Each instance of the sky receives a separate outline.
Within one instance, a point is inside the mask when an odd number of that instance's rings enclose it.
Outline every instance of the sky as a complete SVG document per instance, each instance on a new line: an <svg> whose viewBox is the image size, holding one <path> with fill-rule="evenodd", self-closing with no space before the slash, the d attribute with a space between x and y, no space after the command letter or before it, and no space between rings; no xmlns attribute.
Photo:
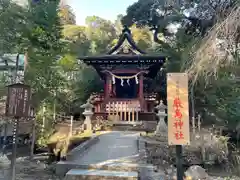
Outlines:
<svg viewBox="0 0 240 180"><path fill-rule="evenodd" d="M96 15L97 16L113 21L115 20L118 14L125 14L126 12L127 7L137 1L138 0L68 0L67 3L72 7L74 12L76 16L76 20L78 25L85 25L85 18L88 16Z"/></svg>

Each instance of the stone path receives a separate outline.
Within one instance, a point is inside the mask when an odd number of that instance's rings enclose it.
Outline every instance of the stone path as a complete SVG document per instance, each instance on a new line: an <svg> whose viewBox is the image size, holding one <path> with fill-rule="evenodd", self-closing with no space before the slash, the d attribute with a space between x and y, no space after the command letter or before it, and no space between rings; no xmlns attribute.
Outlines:
<svg viewBox="0 0 240 180"><path fill-rule="evenodd" d="M134 172L139 171L139 176L144 180L153 180L158 179L156 180L163 179L163 171L157 173L153 171L153 166L145 164L144 158L142 157L142 153L138 152L143 150L138 140L140 137L140 132L118 131L114 131L116 132L112 132L105 134L101 135L98 143L92 146L85 152L80 156L73 156L74 159L70 159L74 164L85 165L92 165L98 167L105 167L101 169L105 169L115 171L121 171L130 172L128 171Z"/></svg>
<svg viewBox="0 0 240 180"><path fill-rule="evenodd" d="M99 138L99 142L96 144L90 147L86 152L74 159L72 161L78 164L84 165L97 164L106 164L115 162L126 162L133 161L138 155L138 142L137 140L139 136L139 133L135 132L117 132L117 131L101 135Z"/></svg>

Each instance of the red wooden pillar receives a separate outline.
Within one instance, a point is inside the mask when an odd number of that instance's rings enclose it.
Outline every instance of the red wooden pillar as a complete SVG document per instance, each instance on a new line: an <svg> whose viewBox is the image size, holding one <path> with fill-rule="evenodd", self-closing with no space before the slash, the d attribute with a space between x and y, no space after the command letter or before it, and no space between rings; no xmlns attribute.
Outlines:
<svg viewBox="0 0 240 180"><path fill-rule="evenodd" d="M106 75L105 88L104 86L105 98L107 98L107 100L110 96L112 89L112 84L111 77L108 75Z"/></svg>
<svg viewBox="0 0 240 180"><path fill-rule="evenodd" d="M142 72L139 76L139 98L143 98L143 75Z"/></svg>
<svg viewBox="0 0 240 180"><path fill-rule="evenodd" d="M139 76L139 96L141 107L141 109L145 112L146 111L146 107L144 99L143 86L143 75L142 72Z"/></svg>
<svg viewBox="0 0 240 180"><path fill-rule="evenodd" d="M104 87L104 97L106 98L109 93L108 92L108 77L106 77Z"/></svg>

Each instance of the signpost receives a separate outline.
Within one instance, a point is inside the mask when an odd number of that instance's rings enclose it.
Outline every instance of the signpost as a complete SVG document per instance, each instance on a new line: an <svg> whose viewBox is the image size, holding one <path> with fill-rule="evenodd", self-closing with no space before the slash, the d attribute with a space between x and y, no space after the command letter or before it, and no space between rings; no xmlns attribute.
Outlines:
<svg viewBox="0 0 240 180"><path fill-rule="evenodd" d="M6 113L5 111L6 116L15 118L14 119L13 134L12 150L11 169L12 170L11 175L11 180L15 180L16 168L16 157L17 145L18 133L18 129L19 119L23 117L29 117L30 115L30 109L31 91L30 86L24 85L25 84L16 83L18 84L13 84L8 86L8 92L6 104Z"/></svg>
<svg viewBox="0 0 240 180"><path fill-rule="evenodd" d="M184 175L183 171L182 156L182 146L185 145L189 145L190 143L189 117L188 91L188 75L185 73L168 73L167 76L167 90L168 112L168 144L171 145L176 145L176 156L177 176L177 180L183 180L183 175Z"/></svg>

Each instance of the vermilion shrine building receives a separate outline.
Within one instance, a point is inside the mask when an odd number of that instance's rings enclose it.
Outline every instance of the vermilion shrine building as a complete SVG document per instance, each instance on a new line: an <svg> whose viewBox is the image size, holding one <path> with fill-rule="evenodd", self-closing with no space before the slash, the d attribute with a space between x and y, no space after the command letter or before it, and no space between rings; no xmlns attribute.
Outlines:
<svg viewBox="0 0 240 180"><path fill-rule="evenodd" d="M105 81L104 93L96 95L93 100L94 104L94 117L98 119L99 118L115 120L128 121L156 120L156 116L154 112L154 107L156 104L156 92L148 93L144 92L143 83L144 78L154 78L164 63L166 57L155 55L147 55L145 52L138 48L132 37L131 32L128 28L124 28L116 46L111 49L106 55L89 57L83 57L79 58L85 63L95 68L99 75Z"/></svg>

